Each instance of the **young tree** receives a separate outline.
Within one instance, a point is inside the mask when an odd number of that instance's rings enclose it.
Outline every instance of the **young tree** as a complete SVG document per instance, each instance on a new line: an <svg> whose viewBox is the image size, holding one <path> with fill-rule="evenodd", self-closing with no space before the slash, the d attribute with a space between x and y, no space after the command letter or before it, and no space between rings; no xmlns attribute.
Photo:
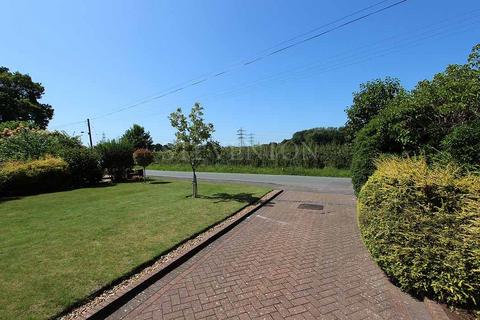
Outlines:
<svg viewBox="0 0 480 320"><path fill-rule="evenodd" d="M149 132L145 131L145 128L137 124L135 124L125 132L121 139L130 143L134 146L135 149L147 149L151 150L153 146L153 142Z"/></svg>
<svg viewBox="0 0 480 320"><path fill-rule="evenodd" d="M39 103L39 101L44 93L44 87L39 83L33 82L30 76L16 72L10 72L8 68L4 67L0 67L0 122L13 120L32 121L42 129L46 128L50 119L53 117L53 109L51 105Z"/></svg>
<svg viewBox="0 0 480 320"><path fill-rule="evenodd" d="M205 123L203 117L203 108L199 103L195 103L188 117L182 112L181 108L179 108L169 116L171 124L177 131L176 136L175 148L177 152L183 152L187 155L189 163L192 169L193 174L192 187L192 197L197 198L197 182L196 169L202 160L205 158L209 151L208 145L212 144L211 136L214 131L214 126L210 123Z"/></svg>
<svg viewBox="0 0 480 320"><path fill-rule="evenodd" d="M154 158L153 152L147 149L137 149L133 154L133 158L136 164L142 167L143 169L143 173L144 181L146 181L146 172L145 168L153 162Z"/></svg>

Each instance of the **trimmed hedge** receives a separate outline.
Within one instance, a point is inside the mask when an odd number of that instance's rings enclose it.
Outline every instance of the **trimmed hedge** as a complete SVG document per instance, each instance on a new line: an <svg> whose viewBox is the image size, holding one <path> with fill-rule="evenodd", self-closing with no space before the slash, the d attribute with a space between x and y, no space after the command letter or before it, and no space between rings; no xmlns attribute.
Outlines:
<svg viewBox="0 0 480 320"><path fill-rule="evenodd" d="M0 167L0 195L24 195L55 191L64 189L70 185L70 175L68 169L68 164L62 158L46 157L48 158L26 162L13 161L4 163Z"/></svg>
<svg viewBox="0 0 480 320"><path fill-rule="evenodd" d="M418 296L426 296L452 305L478 306L480 302L480 177L475 175L458 176L459 169L452 165L441 168L429 168L425 160L421 158L385 158L377 161L377 169L362 188L359 195L359 223L365 244L381 268L403 289Z"/></svg>

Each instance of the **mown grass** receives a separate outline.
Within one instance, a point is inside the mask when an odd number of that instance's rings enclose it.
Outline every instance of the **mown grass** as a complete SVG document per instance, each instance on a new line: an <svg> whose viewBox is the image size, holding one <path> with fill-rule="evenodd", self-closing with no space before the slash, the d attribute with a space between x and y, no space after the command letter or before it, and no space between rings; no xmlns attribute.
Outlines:
<svg viewBox="0 0 480 320"><path fill-rule="evenodd" d="M192 199L188 197L192 183L185 181L158 181L150 183L128 183L105 187L88 188L12 199L0 199L0 319L40 319L52 317L74 303L169 249L188 237L221 220L267 192L267 188L244 185L200 183L199 188L202 198Z"/></svg>
<svg viewBox="0 0 480 320"><path fill-rule="evenodd" d="M198 169L199 172L208 172L231 173L269 174L278 175L296 175L313 176L336 177L350 177L350 170L346 169L339 169L330 167L320 168L285 167L284 168L266 167L240 166L216 165L201 165ZM188 165L182 164L152 164L147 168L153 170L178 171L191 171L191 169Z"/></svg>

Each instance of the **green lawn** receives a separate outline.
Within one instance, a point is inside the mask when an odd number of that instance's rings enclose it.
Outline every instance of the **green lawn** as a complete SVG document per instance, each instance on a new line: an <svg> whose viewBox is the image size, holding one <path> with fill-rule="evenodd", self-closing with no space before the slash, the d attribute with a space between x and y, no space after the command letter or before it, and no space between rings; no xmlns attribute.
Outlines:
<svg viewBox="0 0 480 320"><path fill-rule="evenodd" d="M162 253L189 236L226 217L267 192L266 188L246 185L199 183L199 192L203 197L196 199L188 198L192 182L182 181L158 181L151 183L130 183L31 196L13 200L0 199L0 319L34 319L51 317L100 288L130 271L140 264Z"/></svg>
<svg viewBox="0 0 480 320"><path fill-rule="evenodd" d="M267 174L280 175L296 175L313 176L336 177L350 177L350 170L346 169L339 169L330 167L320 168L284 167L286 168L263 167L241 166L213 165L203 165L198 168L198 172L212 172L235 173ZM154 170L181 171L191 171L190 166L182 164L152 164L147 168Z"/></svg>

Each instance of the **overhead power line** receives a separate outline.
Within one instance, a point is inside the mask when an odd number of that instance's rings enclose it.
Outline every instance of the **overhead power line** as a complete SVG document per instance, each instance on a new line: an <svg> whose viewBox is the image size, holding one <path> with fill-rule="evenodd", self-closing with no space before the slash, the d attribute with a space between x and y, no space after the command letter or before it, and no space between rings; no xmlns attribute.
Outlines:
<svg viewBox="0 0 480 320"><path fill-rule="evenodd" d="M354 49L342 54L337 54L331 59L322 59L321 63L312 63L299 67L268 76L262 79L247 82L222 91L218 93L202 96L201 99L220 96L231 93L240 89L245 89L253 87L259 83L270 82L276 80L286 80L293 79L292 75L298 75L307 73L314 74L320 74L361 63L399 51L412 48L431 38L436 38L448 36L461 32L480 22L479 16L472 13L478 13L480 10L473 10L470 18L461 17L459 26L453 26L450 24L446 24L440 28L432 29L427 28L414 37L407 37L393 44L392 46L384 48L378 48L380 44L399 38L399 36L391 36L385 39Z"/></svg>
<svg viewBox="0 0 480 320"><path fill-rule="evenodd" d="M389 5L368 13L356 18L347 21L334 27L313 35L305 39L300 40L276 50L272 51L267 50L266 54L254 58L237 66L239 67L246 66L259 61L263 59L279 53L320 37L327 34L369 17L375 15L399 5L407 1L408 0L400 0ZM113 114L137 107L147 103L184 90L190 87L195 86L212 79L223 75L233 70L234 69L226 69L204 77L200 77L183 83L159 94L141 100L137 102L101 115L96 116L89 118L93 120L109 116ZM391 0L384 0L363 8L333 21L284 41L283 41L271 48L277 47L281 44L284 44L302 37L349 18L390 1ZM67 126L67 124L56 126L56 128ZM71 124L81 123L79 121Z"/></svg>
<svg viewBox="0 0 480 320"><path fill-rule="evenodd" d="M362 63L397 52L407 49L411 49L423 43L428 39L435 38L439 39L457 34L463 32L480 23L479 9L449 19L443 20L434 24L429 24L421 28L418 28L412 37L412 32L404 32L339 53L329 59L322 58L321 63L315 62L309 64L268 76L265 78L252 81L237 85L227 89L205 95L198 97L202 101L206 99L228 96L243 89L249 89L263 83L275 81L279 80L283 82L293 79L305 78L310 75L318 75ZM147 117L164 113L156 111L146 115ZM393 42L391 46L383 46L389 42Z"/></svg>

